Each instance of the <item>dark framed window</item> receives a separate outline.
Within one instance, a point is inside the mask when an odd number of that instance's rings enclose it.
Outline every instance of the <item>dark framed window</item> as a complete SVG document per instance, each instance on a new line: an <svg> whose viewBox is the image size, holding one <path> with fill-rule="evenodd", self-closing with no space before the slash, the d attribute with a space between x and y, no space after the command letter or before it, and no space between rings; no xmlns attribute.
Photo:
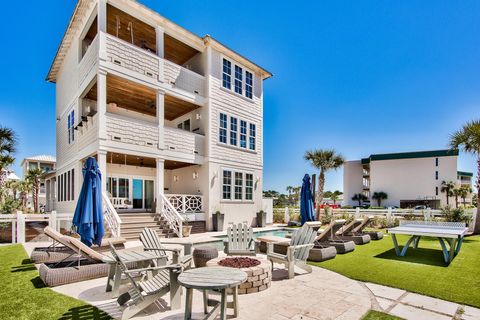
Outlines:
<svg viewBox="0 0 480 320"><path fill-rule="evenodd" d="M247 147L247 122L242 120L240 122L240 147L245 148Z"/></svg>
<svg viewBox="0 0 480 320"><path fill-rule="evenodd" d="M250 124L249 143L249 149L251 150L255 150L256 148L256 125L254 124Z"/></svg>
<svg viewBox="0 0 480 320"><path fill-rule="evenodd" d="M439 172L437 171L435 171L435 179L438 180L439 178Z"/></svg>
<svg viewBox="0 0 480 320"><path fill-rule="evenodd" d="M240 67L236 65L235 66L235 92L239 94L242 94L243 80L243 69Z"/></svg>
<svg viewBox="0 0 480 320"><path fill-rule="evenodd" d="M248 98L252 99L253 97L253 74L247 71L245 73L245 96Z"/></svg>
<svg viewBox="0 0 480 320"><path fill-rule="evenodd" d="M220 117L219 136L219 141L222 143L227 143L227 115L222 113L220 113Z"/></svg>
<svg viewBox="0 0 480 320"><path fill-rule="evenodd" d="M74 176L75 171L73 168L71 171L71 182L70 180L71 186L70 184L71 192L71 200L74 200L75 196L75 174Z"/></svg>
<svg viewBox="0 0 480 320"><path fill-rule="evenodd" d="M246 173L245 176L245 200L253 200L253 174Z"/></svg>
<svg viewBox="0 0 480 320"><path fill-rule="evenodd" d="M238 132L237 123L237 118L231 117L230 118L230 144L236 146L237 144L237 130Z"/></svg>
<svg viewBox="0 0 480 320"><path fill-rule="evenodd" d="M225 59L223 59L223 67L222 84L224 88L231 89L231 62Z"/></svg>
<svg viewBox="0 0 480 320"><path fill-rule="evenodd" d="M241 172L235 172L235 188L234 199L237 200L242 200L243 192L243 173Z"/></svg>
<svg viewBox="0 0 480 320"><path fill-rule="evenodd" d="M437 158L435 159L436 167L440 166L439 165L439 158Z"/></svg>
<svg viewBox="0 0 480 320"><path fill-rule="evenodd" d="M231 200L232 174L232 172L228 170L224 170L223 172L222 195L222 199L227 200Z"/></svg>

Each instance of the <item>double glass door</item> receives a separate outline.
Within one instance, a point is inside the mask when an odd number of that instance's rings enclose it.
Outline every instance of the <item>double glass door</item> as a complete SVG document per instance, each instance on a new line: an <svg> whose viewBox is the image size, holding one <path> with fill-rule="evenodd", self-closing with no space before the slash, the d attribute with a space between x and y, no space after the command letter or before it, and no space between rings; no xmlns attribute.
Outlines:
<svg viewBox="0 0 480 320"><path fill-rule="evenodd" d="M137 178L129 178L109 177L107 181L107 190L113 198L121 198L128 199L133 209L152 209L154 201L154 181L152 180Z"/></svg>

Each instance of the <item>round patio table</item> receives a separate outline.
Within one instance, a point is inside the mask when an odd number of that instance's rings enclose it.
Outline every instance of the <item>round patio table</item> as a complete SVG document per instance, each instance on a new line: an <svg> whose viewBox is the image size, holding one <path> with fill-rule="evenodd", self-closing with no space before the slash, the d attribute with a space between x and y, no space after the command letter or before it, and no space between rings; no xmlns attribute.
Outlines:
<svg viewBox="0 0 480 320"><path fill-rule="evenodd" d="M238 286L247 280L247 274L241 270L227 267L204 267L202 268L190 269L180 274L178 278L179 283L186 288L185 320L190 320L192 315L192 307L193 289L203 290L203 294L204 312L207 313L207 308L210 304L215 307L206 315L205 319L214 319L220 312L220 320L226 320L227 298L227 289L233 288L233 306L235 318L238 314ZM218 290L221 294L221 299L220 303L208 299L208 290Z"/></svg>

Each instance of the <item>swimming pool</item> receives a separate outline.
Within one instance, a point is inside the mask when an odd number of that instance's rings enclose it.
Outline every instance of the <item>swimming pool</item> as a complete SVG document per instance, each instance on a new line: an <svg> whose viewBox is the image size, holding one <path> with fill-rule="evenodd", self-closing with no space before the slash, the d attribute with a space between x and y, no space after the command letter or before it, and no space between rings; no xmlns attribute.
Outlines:
<svg viewBox="0 0 480 320"><path fill-rule="evenodd" d="M262 236L270 236L287 237L285 236L293 231L290 229L274 229L276 230L261 231L253 232L253 236L255 239ZM216 248L220 251L224 249L223 241L227 239L226 235L222 236L217 236L213 237L216 238L220 239L217 241L213 241L194 244L194 248L196 246L208 245Z"/></svg>

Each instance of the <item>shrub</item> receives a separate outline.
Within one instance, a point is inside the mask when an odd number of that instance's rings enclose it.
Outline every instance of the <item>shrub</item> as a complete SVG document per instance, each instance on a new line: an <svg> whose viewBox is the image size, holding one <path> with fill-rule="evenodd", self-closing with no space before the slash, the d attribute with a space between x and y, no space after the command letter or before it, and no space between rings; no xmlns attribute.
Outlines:
<svg viewBox="0 0 480 320"><path fill-rule="evenodd" d="M4 197L4 202L0 204L0 214L11 214L15 212L20 206L20 202L19 200L15 200L12 196L8 195Z"/></svg>
<svg viewBox="0 0 480 320"><path fill-rule="evenodd" d="M463 208L457 208L446 207L442 208L442 213L445 220L449 222L462 222L469 223L471 219L470 218L469 216L465 214L465 212Z"/></svg>

